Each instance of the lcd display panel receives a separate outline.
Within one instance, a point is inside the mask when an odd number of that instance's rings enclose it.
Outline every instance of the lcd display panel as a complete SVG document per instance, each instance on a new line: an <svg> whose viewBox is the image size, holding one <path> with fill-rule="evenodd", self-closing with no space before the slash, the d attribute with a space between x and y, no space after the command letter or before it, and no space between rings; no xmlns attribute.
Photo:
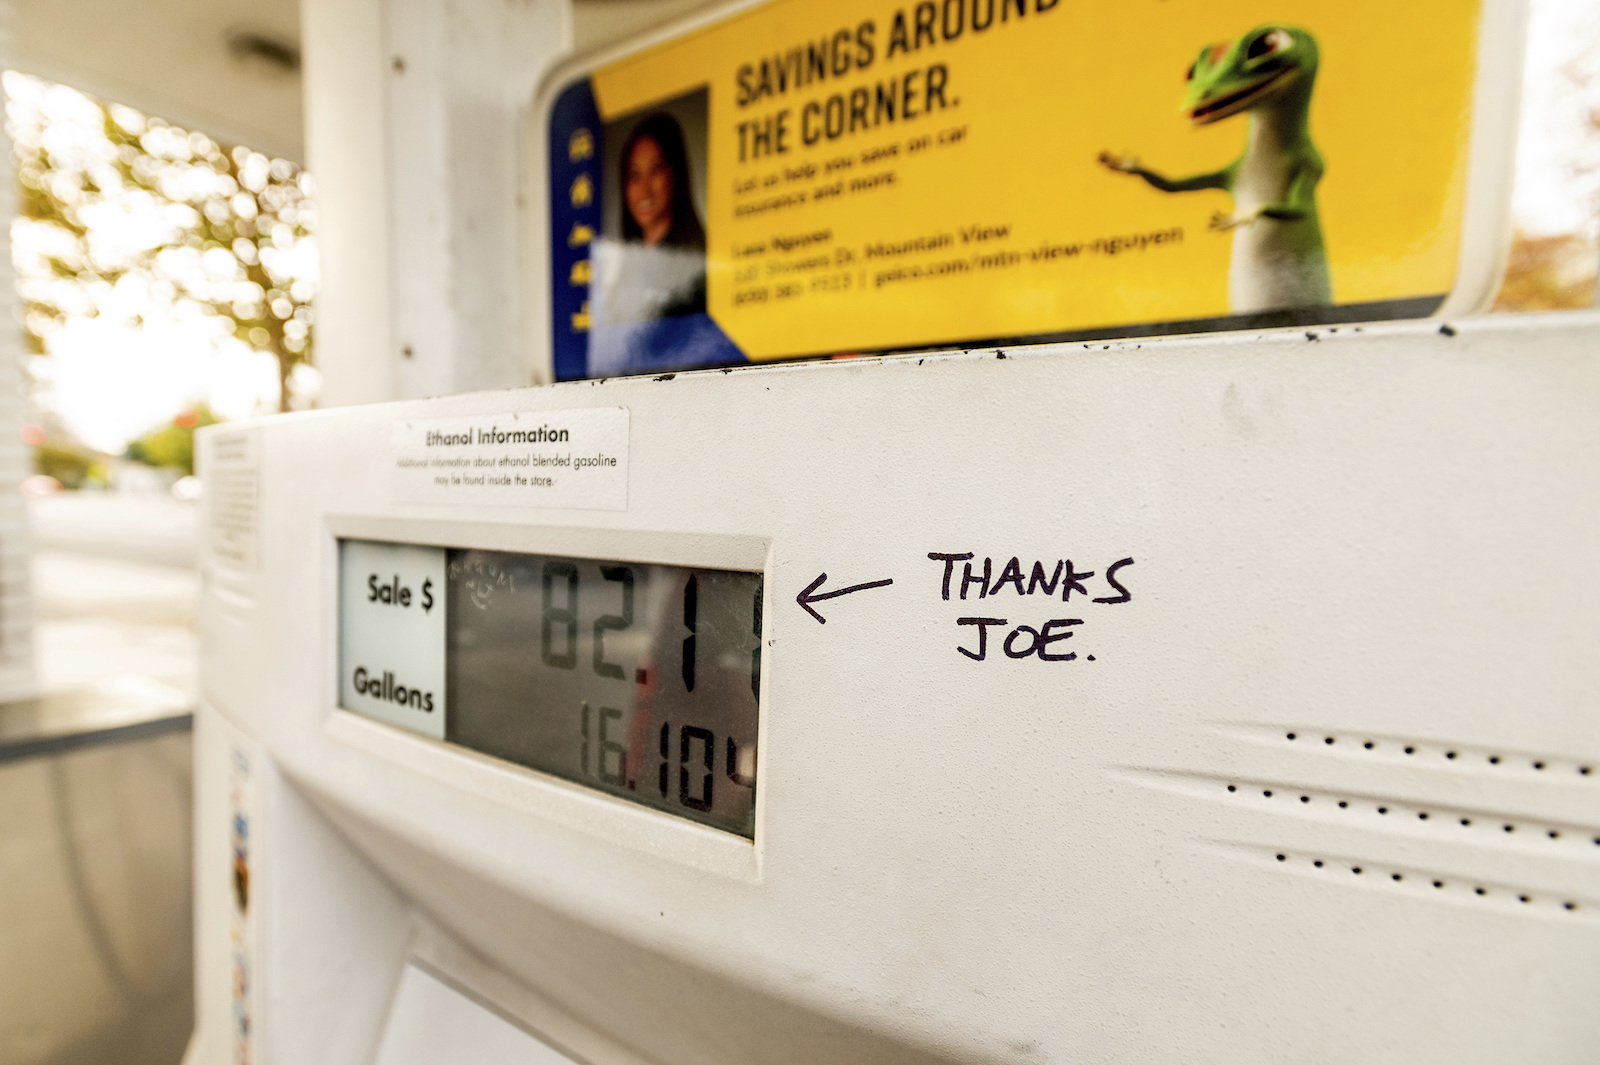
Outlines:
<svg viewBox="0 0 1600 1065"><path fill-rule="evenodd" d="M346 709L716 828L753 838L761 664L763 579L759 573L556 556L345 541L341 545L341 703ZM427 659L436 640L442 649L443 673L434 684L416 664ZM432 578L442 572L443 594Z"/></svg>

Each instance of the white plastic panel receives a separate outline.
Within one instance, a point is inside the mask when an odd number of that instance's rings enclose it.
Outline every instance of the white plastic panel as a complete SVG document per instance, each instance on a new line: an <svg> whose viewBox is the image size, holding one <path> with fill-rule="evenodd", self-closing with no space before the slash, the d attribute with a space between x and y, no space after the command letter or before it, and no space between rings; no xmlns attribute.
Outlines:
<svg viewBox="0 0 1600 1065"><path fill-rule="evenodd" d="M580 1065L574 1061L414 964L405 967L374 1065L437 1065L442 1062L469 1061L477 1065Z"/></svg>
<svg viewBox="0 0 1600 1065"><path fill-rule="evenodd" d="M259 737L270 759L404 898L503 980L648 1060L683 1063L852 1061L1588 1061L1600 1027L1600 720L1594 647L1600 638L1599 317L1579 316L1269 334L816 364L572 385L335 412L262 423L262 582L207 595L207 694ZM336 710L335 540L400 538L494 548L764 569L768 596L756 839L743 841ZM395 420L588 405L629 409L633 450L626 512L393 504L386 475ZM998 585L1012 558L1097 572L1067 600ZM1006 656L1007 632L1075 617L1071 662ZM943 564L929 552L991 559L989 593L942 598ZM265 986L334 994L336 968L282 961ZM892 577L895 583L812 604L822 625L796 600L825 572L817 593ZM959 653L977 648L971 616L1003 618L981 663ZM262 1020L266 1046L295 1018L273 1006ZM1121 558L1125 603L1103 576Z"/></svg>

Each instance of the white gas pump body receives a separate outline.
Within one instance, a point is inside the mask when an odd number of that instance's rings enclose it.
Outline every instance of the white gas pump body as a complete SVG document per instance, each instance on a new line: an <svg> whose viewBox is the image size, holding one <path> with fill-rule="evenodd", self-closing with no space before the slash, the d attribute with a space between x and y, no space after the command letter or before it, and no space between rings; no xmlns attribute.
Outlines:
<svg viewBox="0 0 1600 1065"><path fill-rule="evenodd" d="M588 1065L855 1062L1587 1062L1600 1038L1600 494L1600 313L1364 325L798 363L444 395L550 379L544 107L562 77L629 50L617 42L690 4L352 0L306 6L308 138L324 222L317 346L329 404L443 395L206 429L199 450L207 490L202 705L197 715L197 1031L190 1063L584 1062ZM763 580L754 838L709 827L341 709L341 539L757 572ZM401 489L396 426L436 419L626 411L620 489L600 505L498 505ZM1473 175L1451 316L1482 305L1502 253L1522 3L1496 0L1473 118ZM1085 575L1083 591L1030 594L1033 562ZM700 8L685 28L753 5ZM821 602L807 594L860 584L877 586Z"/></svg>
<svg viewBox="0 0 1600 1065"><path fill-rule="evenodd" d="M1600 738L1595 647L1600 640L1599 316L1576 314L865 359L567 384L298 415L207 431L202 457L260 505L242 512L213 494L206 586L197 845L199 1061L371 1061L404 1012L442 983L576 1062L1172 1061L1581 1062L1600 1033ZM754 840L701 826L338 709L337 540L344 538L750 569L765 575L759 780ZM626 510L397 503L392 486L394 424L408 419L622 407L630 413ZM930 552L1098 571L1126 557L1121 603L962 590ZM1071 662L1009 657L999 645L1015 625L1078 617ZM895 582L820 605L820 625L796 599L824 571L834 583ZM1004 618L977 662L977 628L956 623L969 614Z"/></svg>

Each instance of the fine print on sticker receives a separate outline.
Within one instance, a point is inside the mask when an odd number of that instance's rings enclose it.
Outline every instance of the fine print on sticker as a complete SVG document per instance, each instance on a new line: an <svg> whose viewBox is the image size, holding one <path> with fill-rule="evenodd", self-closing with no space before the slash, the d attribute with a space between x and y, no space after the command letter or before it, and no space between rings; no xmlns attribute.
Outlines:
<svg viewBox="0 0 1600 1065"><path fill-rule="evenodd" d="M1398 7L1312 0L1271 8L1252 0L1183 5L1157 0L1088 5L1046 0L775 0L576 78L552 98L549 128L555 372L562 379L834 354L1109 336L1162 325L1183 331L1424 316L1478 277L1459 277L1479 50L1480 0L1421 0Z"/></svg>
<svg viewBox="0 0 1600 1065"><path fill-rule="evenodd" d="M626 508L628 430L628 412L617 407L408 421L397 424L393 431L393 494L396 502L476 504L621 510Z"/></svg>

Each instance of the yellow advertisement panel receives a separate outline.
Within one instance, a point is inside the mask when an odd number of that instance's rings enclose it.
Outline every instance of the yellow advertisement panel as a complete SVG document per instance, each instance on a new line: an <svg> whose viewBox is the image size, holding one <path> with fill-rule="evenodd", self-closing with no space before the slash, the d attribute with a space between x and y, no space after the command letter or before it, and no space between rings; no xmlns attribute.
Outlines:
<svg viewBox="0 0 1600 1065"><path fill-rule="evenodd" d="M1126 0L1092 3L1081 0L777 0L594 71L557 94L550 115L556 369L564 377L1013 340L1427 316L1457 283L1481 17L1478 0L1296 0Z"/></svg>

